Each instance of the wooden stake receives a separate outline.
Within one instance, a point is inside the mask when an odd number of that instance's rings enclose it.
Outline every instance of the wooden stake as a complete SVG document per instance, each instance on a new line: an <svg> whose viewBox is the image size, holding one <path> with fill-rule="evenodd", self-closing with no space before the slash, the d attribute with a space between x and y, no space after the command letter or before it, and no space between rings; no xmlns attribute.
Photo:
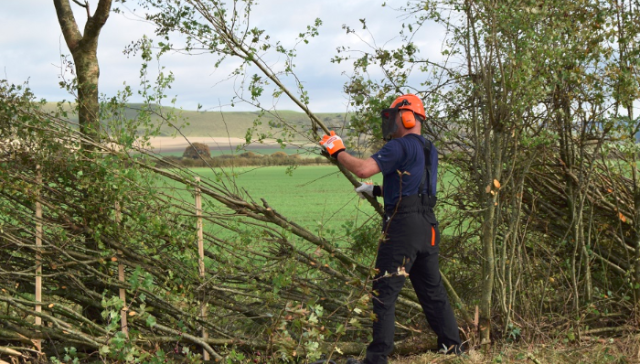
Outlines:
<svg viewBox="0 0 640 364"><path fill-rule="evenodd" d="M119 288L119 296L123 303L123 307L121 310L121 330L126 337L129 337L128 333L127 316L128 309L126 305L126 290L123 288ZM124 265L121 260L122 253L121 249L117 251L118 257L118 277L120 282L125 283L125 278ZM121 211L120 206L117 201L115 204L115 214L116 224L119 225L121 221Z"/></svg>
<svg viewBox="0 0 640 364"><path fill-rule="evenodd" d="M35 288L35 302L36 300L35 312L39 315L42 311L42 261L41 252L43 232L42 217L42 206L40 200L40 186L42 182L42 177L39 164L36 168L37 198L35 204L35 220L36 230L35 234L36 254L36 265ZM35 326L42 326L42 320L40 316L36 314L35 319ZM42 340L38 339L33 341L39 351L41 351Z"/></svg>
<svg viewBox="0 0 640 364"><path fill-rule="evenodd" d="M199 265L199 275L203 283L205 276L204 253L203 232L202 209L201 191L199 187L200 177L196 177L195 199L197 222L197 237L198 241ZM201 307L201 317L204 321L206 317L206 304L204 298ZM209 337L203 325L202 332L202 337L204 341ZM203 349L203 360L210 360L209 353Z"/></svg>

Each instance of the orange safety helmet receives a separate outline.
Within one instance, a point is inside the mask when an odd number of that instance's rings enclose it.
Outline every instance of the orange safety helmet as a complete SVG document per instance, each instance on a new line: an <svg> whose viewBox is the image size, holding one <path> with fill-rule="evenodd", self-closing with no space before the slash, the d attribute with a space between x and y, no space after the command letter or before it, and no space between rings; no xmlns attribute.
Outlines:
<svg viewBox="0 0 640 364"><path fill-rule="evenodd" d="M414 127L416 124L415 114L421 116L423 120L426 119L426 116L423 103L420 98L413 94L406 94L401 96L400 96L391 104L390 108L396 107L400 110L408 110L413 112L411 114L407 113L402 113L401 119L403 123L404 127L408 129Z"/></svg>
<svg viewBox="0 0 640 364"><path fill-rule="evenodd" d="M415 115L419 115L424 120L426 116L423 103L415 94L407 94L399 97L392 103L390 107L381 111L382 130L383 138L385 141L391 140L393 135L397 129L396 118L399 112L400 113L403 126L408 129L413 128L416 124L416 119ZM403 110L411 111L411 113L402 113Z"/></svg>

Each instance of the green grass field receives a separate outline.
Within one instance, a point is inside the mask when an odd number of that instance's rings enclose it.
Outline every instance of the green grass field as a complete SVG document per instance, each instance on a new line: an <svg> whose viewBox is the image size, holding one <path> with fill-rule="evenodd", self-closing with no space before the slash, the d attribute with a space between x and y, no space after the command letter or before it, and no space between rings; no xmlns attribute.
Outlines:
<svg viewBox="0 0 640 364"><path fill-rule="evenodd" d="M361 200L353 190L351 185L334 166L299 166L290 176L286 172L288 167L263 167L259 168L247 167L223 170L232 177L225 183L230 190L246 191L249 196L261 204L261 198L265 199L273 209L295 222L315 232L320 228L338 230L347 220L360 224L376 212L365 200ZM168 187L175 188L174 192L177 197L189 200L191 195L184 187L168 180ZM208 179L215 180L214 170L205 168L199 168L192 170L204 180ZM376 175L373 181L381 184L381 175Z"/></svg>

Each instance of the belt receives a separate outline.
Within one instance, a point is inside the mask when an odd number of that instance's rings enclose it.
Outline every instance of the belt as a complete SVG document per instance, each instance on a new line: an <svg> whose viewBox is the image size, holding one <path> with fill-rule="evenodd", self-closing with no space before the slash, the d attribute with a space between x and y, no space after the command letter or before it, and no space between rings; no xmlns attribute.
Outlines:
<svg viewBox="0 0 640 364"><path fill-rule="evenodd" d="M393 214L418 213L429 213L433 214L433 208L435 207L437 200L436 196L431 196L423 194L415 194L417 195L401 196L399 200L395 205L385 206L385 215L389 216Z"/></svg>

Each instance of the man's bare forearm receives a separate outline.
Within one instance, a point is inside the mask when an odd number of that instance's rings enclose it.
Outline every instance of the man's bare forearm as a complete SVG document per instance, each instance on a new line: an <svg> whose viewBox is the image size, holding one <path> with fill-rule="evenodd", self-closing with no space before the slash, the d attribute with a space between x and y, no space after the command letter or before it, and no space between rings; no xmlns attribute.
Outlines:
<svg viewBox="0 0 640 364"><path fill-rule="evenodd" d="M372 176L380 172L379 166L373 158L363 159L358 158L344 152L338 154L337 159L343 166L360 178L367 178Z"/></svg>

